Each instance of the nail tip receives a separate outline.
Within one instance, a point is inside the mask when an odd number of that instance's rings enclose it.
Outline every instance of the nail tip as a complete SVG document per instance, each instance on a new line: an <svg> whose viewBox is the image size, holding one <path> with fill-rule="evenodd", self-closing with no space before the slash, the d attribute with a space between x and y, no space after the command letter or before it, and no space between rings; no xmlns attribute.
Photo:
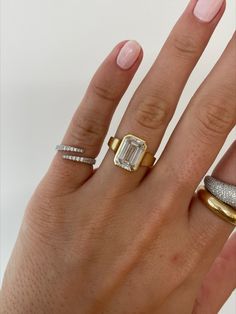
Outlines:
<svg viewBox="0 0 236 314"><path fill-rule="evenodd" d="M221 9L225 2L225 0L218 0L214 2L216 3L212 3L212 1L202 0L198 0L193 11L194 16L201 21L205 23L208 23L212 21L216 16Z"/></svg>
<svg viewBox="0 0 236 314"><path fill-rule="evenodd" d="M141 47L139 43L135 40L128 40L121 49L117 57L117 64L121 69L126 70L127 70L132 67L135 63L139 56L141 51Z"/></svg>

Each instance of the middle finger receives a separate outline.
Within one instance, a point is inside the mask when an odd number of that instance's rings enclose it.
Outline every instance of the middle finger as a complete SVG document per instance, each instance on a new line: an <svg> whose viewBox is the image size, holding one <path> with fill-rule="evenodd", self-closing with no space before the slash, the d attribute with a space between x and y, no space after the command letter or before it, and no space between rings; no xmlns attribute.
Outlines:
<svg viewBox="0 0 236 314"><path fill-rule="evenodd" d="M151 153L155 154L170 120L173 115L180 96L188 78L200 57L224 11L225 5L224 0L220 1L216 0L218 4L215 8L215 15L211 17L211 21L203 21L198 19L193 13L197 4L197 0L191 0L185 11L173 29L168 38L155 62L134 95L121 122L115 137L121 138L129 133L133 134L145 140ZM114 166L113 159L115 154L109 150L106 156L97 172L95 176L106 185L110 183L116 176L116 187L120 186L125 190L134 188L141 181L148 168L142 167L136 172L132 174L132 180L129 172Z"/></svg>

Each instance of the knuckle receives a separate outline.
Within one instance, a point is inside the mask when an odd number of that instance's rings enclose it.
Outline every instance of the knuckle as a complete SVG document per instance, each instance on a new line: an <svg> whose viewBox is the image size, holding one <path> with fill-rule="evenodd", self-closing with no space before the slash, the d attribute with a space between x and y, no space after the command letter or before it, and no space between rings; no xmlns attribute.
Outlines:
<svg viewBox="0 0 236 314"><path fill-rule="evenodd" d="M70 135L72 139L72 142L76 143L80 143L82 145L86 145L86 147L97 147L100 142L101 142L106 131L106 126L99 121L99 120L94 117L78 116L80 117L76 117L72 118L71 125Z"/></svg>
<svg viewBox="0 0 236 314"><path fill-rule="evenodd" d="M172 40L173 45L176 51L178 56L195 56L197 53L198 55L199 47L195 39L189 35L183 34L179 34L177 35L173 35Z"/></svg>
<svg viewBox="0 0 236 314"><path fill-rule="evenodd" d="M171 107L167 100L164 99L159 96L153 95L149 95L144 97L144 98L138 105L135 116L136 122L143 127L149 129L159 129L159 128L164 126L168 121L170 114L170 107Z"/></svg>
<svg viewBox="0 0 236 314"><path fill-rule="evenodd" d="M232 111L232 107L224 104L226 102L222 101L215 99L209 99L208 101L199 111L197 115L197 119L200 124L199 129L204 138L208 138L211 140L218 136L222 136L227 134L233 126L235 122L235 115Z"/></svg>
<svg viewBox="0 0 236 314"><path fill-rule="evenodd" d="M97 97L104 101L114 102L116 101L118 96L116 94L114 91L114 90L115 89L108 85L105 88L105 84L100 84L95 81L92 81L90 86L93 94Z"/></svg>

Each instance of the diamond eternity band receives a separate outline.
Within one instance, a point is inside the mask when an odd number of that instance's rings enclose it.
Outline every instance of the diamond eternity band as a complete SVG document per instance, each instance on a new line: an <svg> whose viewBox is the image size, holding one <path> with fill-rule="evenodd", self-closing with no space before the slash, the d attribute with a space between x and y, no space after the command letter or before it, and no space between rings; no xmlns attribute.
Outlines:
<svg viewBox="0 0 236 314"><path fill-rule="evenodd" d="M70 160L75 162L79 162L91 165L93 165L96 163L96 159L95 158L87 157L76 156L76 155L63 154L62 157L63 159ZM61 144L56 146L56 150L62 152L80 153L83 154L85 151L85 149L81 147L75 147L67 145Z"/></svg>
<svg viewBox="0 0 236 314"><path fill-rule="evenodd" d="M86 157L75 156L69 155L63 155L62 158L68 160L77 161L75 162L80 162L88 164L93 165L97 162L96 161L94 158Z"/></svg>
<svg viewBox="0 0 236 314"><path fill-rule="evenodd" d="M74 147L66 145L61 144L56 146L56 150L61 151L71 152L84 153L84 148L78 147Z"/></svg>

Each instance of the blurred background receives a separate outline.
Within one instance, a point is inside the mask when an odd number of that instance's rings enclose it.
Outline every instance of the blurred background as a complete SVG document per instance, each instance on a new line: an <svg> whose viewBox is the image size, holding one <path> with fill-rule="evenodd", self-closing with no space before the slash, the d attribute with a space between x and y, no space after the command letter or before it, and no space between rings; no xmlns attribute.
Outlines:
<svg viewBox="0 0 236 314"><path fill-rule="evenodd" d="M135 39L142 45L144 52L144 59L129 89L123 98L116 112L106 139L115 132L116 128L132 94L154 61L168 34L187 4L189 0L144 0L121 0L117 1L107 0L1 0L1 184L1 280L16 239L26 205L33 191L45 172L55 152L55 145L60 142L72 115L80 101L94 72L105 57L117 43L125 39ZM174 117L167 131L156 157L158 157L175 125L191 97L222 53L235 28L236 5L234 0L229 0L225 14L215 32L203 56L185 88ZM235 292L220 313L225 314L236 314L236 297ZM214 166L236 136L235 128L229 136L215 162ZM98 159L98 166L107 149L105 143Z"/></svg>

